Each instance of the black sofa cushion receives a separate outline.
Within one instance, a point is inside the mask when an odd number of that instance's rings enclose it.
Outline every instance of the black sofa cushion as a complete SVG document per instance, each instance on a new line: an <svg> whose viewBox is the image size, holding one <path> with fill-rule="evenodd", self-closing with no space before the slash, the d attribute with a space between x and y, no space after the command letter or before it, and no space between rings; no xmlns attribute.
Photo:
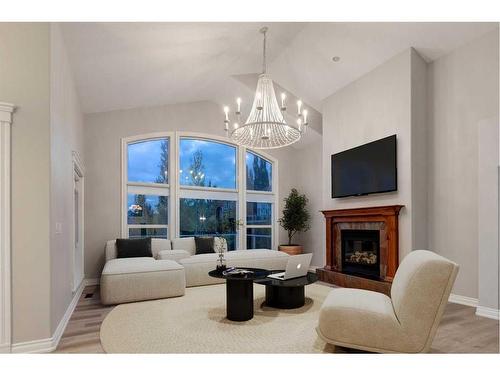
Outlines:
<svg viewBox="0 0 500 375"><path fill-rule="evenodd" d="M151 238L141 238L139 239L116 239L117 258L146 257L152 257L151 242Z"/></svg>
<svg viewBox="0 0 500 375"><path fill-rule="evenodd" d="M208 237L204 236L206 237L195 237L196 253L196 255L200 254L213 253L215 252L214 245L214 238L212 237Z"/></svg>

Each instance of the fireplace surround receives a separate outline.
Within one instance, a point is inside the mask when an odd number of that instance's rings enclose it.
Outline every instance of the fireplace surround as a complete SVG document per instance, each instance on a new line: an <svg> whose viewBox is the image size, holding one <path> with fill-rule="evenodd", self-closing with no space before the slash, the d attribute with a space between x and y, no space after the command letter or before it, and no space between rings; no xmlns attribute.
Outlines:
<svg viewBox="0 0 500 375"><path fill-rule="evenodd" d="M386 206L322 211L326 220L326 266L317 270L319 279L326 282L345 287L351 287L378 291L389 295L392 281L399 263L398 236L398 215L403 205Z"/></svg>

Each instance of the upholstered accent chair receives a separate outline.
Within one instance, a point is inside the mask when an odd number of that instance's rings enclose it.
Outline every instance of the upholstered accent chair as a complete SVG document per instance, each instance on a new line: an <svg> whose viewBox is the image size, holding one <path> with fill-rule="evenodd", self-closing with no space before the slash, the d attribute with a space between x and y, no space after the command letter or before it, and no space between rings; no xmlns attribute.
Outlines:
<svg viewBox="0 0 500 375"><path fill-rule="evenodd" d="M415 250L405 257L398 269L391 288L391 297L375 292L357 289L341 288L332 290L325 300L321 308L317 330L318 335L326 342L339 346L381 353L417 353L429 351L447 302L459 268L457 264L430 251L424 250Z"/></svg>

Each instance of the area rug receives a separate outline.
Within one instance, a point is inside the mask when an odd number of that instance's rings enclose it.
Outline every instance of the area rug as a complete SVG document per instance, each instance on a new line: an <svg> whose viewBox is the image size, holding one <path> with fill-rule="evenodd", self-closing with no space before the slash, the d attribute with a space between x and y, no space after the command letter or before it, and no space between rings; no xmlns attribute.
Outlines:
<svg viewBox="0 0 500 375"><path fill-rule="evenodd" d="M313 284L306 287L306 303L302 308L287 310L270 308L264 305L265 286L254 284L254 319L244 322L233 322L226 319L225 301L226 295L225 284L217 285L187 288L185 296L160 300L118 305L107 316L101 326L100 337L103 348L108 353L316 353L335 352L335 347L320 340L315 330L321 305L331 288L325 285Z"/></svg>

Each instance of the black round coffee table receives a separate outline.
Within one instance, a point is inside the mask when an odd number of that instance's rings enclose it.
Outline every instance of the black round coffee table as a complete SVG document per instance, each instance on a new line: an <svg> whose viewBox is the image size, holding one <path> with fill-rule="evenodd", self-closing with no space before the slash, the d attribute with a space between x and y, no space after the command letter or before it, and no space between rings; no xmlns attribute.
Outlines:
<svg viewBox="0 0 500 375"><path fill-rule="evenodd" d="M264 279L268 276L270 272L266 270L257 268L247 268L239 267L237 268L252 271L253 273L240 276L241 275L223 275L222 272L215 270L209 272L209 276L224 279L226 280L226 311L227 319L234 321L246 321L252 319L254 314L253 283L255 280Z"/></svg>
<svg viewBox="0 0 500 375"><path fill-rule="evenodd" d="M260 280L255 280L255 283L261 284L266 286L266 295L265 304L268 306L283 309L292 309L302 307L305 303L305 286L315 282L319 279L315 273L309 272L308 274L302 277L285 280L280 280L271 278L267 278ZM284 271L272 271L269 273L275 273L282 272Z"/></svg>

